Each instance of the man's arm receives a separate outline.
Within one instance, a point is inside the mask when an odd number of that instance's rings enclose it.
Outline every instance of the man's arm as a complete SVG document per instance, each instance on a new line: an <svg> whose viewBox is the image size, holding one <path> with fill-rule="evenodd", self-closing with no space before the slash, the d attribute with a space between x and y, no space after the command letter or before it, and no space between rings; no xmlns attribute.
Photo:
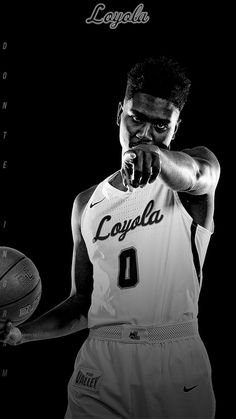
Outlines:
<svg viewBox="0 0 236 419"><path fill-rule="evenodd" d="M88 257L87 251L80 229L80 225L81 215L88 197L86 192L77 196L74 202L72 213L72 231L74 244L72 264L72 284L70 296L64 301L59 304L33 321L15 327L8 324L6 330L5 338L0 340L13 345L31 341L49 339L64 336L78 331L87 328L87 316L90 303L92 288L92 267Z"/></svg>
<svg viewBox="0 0 236 419"><path fill-rule="evenodd" d="M160 149L159 153L161 162L161 177L170 188L179 192L187 192L194 195L201 195L211 193L215 188L218 182L220 173L220 166L216 157L208 148L200 146L192 149L186 149L179 152L177 151L169 151Z"/></svg>
<svg viewBox="0 0 236 419"><path fill-rule="evenodd" d="M123 157L123 166L127 164L128 170L124 173L130 177L127 183L134 187L154 182L158 176L172 189L179 192L186 192L195 195L201 195L211 193L215 188L219 179L220 171L220 166L218 161L214 154L207 148L202 146L191 149L186 149L182 151L172 151L160 148L154 145L146 145L142 144L134 147L126 152Z"/></svg>

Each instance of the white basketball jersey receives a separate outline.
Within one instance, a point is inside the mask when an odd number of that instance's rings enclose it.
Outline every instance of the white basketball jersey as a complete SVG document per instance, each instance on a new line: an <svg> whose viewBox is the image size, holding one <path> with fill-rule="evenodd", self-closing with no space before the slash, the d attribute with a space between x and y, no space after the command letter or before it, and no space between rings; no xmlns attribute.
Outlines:
<svg viewBox="0 0 236 419"><path fill-rule="evenodd" d="M82 219L82 232L87 248L90 260L93 265L94 287L92 295L92 301L88 315L89 327L121 323L140 325L155 325L187 321L197 317L198 311L198 301L202 280L202 268L211 234L208 230L198 225L194 225L193 220L181 203L177 193L171 190L159 179L143 188L134 189L133 192L123 192L110 185L108 178L98 185L85 208Z"/></svg>

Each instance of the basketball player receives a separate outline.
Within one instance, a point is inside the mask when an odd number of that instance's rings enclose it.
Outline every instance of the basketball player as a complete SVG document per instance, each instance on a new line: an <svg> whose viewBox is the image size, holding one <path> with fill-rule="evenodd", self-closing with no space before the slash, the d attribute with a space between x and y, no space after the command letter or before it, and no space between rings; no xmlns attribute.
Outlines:
<svg viewBox="0 0 236 419"><path fill-rule="evenodd" d="M72 288L70 297L52 310L33 321L17 328L8 323L4 342L15 344L66 335L87 327L91 330L76 359L74 371L68 386L68 404L66 419L77 418L214 418L215 402L211 379L211 369L207 353L199 334L197 321L199 293L202 285L202 268L213 228L214 196L220 173L219 164L214 154L206 147L200 146L173 152L171 146L179 126L181 112L186 102L190 87L190 81L178 63L165 57L155 59L150 58L134 66L129 73L124 101L118 105L117 122L119 126L122 160L121 169L97 185L79 194L75 200L72 213L72 228L74 243L72 270Z"/></svg>

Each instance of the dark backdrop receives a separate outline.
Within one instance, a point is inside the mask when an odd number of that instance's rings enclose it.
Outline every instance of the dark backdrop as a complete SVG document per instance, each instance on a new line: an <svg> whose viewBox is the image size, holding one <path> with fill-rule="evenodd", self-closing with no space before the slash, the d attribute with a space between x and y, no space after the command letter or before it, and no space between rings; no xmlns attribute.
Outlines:
<svg viewBox="0 0 236 419"><path fill-rule="evenodd" d="M1 38L8 41L8 51L2 52L1 69L8 68L8 79L2 84L1 101L8 99L7 113L1 112L1 131L8 130L7 141L0 143L2 160L7 162L7 170L1 172L2 197L1 219L8 222L1 232L1 245L16 248L32 259L38 268L42 281L43 291L40 304L33 317L37 316L66 298L70 291L70 277L72 246L70 220L73 201L78 193L98 182L120 167L120 150L116 120L117 104L123 97L126 72L135 61L151 54L166 54L178 60L189 69L193 84L188 104L183 112L183 119L173 148L180 149L185 146L206 145L215 152L222 165L222 174L216 197L215 231L210 244L204 268L204 277L199 314L200 332L208 351L213 371L213 379L217 402L217 417L225 417L228 407L228 380L230 364L226 340L230 305L228 283L231 276L229 241L229 210L230 176L229 152L226 143L230 136L229 93L231 86L231 50L228 18L222 10L207 11L195 2L190 9L170 6L163 10L157 2L144 1L144 10L149 13L150 21L145 24L120 24L116 30L104 25L85 24L97 1L80 2L78 8L40 9L21 10L16 25L8 14L9 25ZM62 419L66 408L67 382L71 374L76 354L88 332L82 332L65 338L28 344L14 348L9 347L1 350L2 364L8 367L8 377L2 379L4 404L9 409L4 418L14 417L15 412L24 418L51 417ZM132 11L138 5L138 1L105 1L106 10Z"/></svg>

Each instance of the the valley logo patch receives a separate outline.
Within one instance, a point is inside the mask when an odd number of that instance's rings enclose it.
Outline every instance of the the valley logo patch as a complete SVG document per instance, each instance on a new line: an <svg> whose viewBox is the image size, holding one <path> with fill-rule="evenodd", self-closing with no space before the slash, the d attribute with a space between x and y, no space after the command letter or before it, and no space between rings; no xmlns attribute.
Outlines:
<svg viewBox="0 0 236 419"><path fill-rule="evenodd" d="M100 371L96 370L88 369L89 368L80 367L74 383L75 385L80 387L86 389L94 391L98 391L98 388L101 380L102 374Z"/></svg>

